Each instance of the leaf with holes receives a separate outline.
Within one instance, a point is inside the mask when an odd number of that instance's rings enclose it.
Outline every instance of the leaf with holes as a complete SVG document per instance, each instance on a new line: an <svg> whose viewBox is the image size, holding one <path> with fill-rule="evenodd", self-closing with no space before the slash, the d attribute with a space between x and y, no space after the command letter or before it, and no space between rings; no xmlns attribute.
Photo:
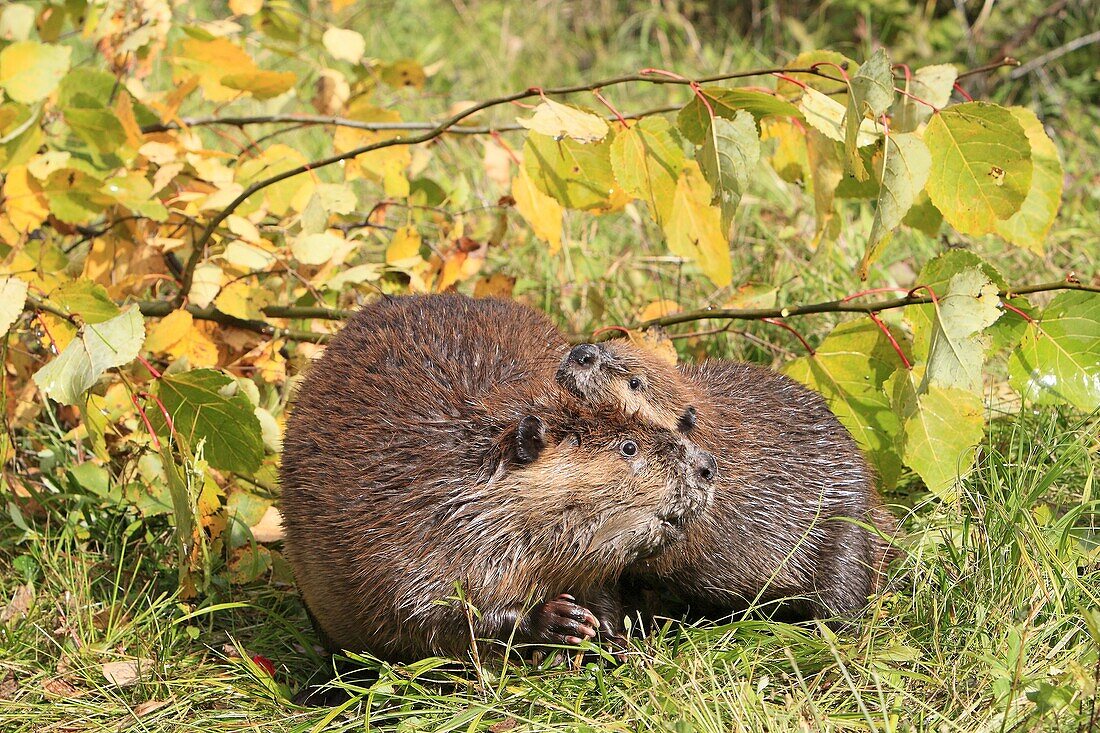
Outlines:
<svg viewBox="0 0 1100 733"><path fill-rule="evenodd" d="M1022 395L1041 404L1068 403L1085 412L1092 412L1100 408L1100 294L1080 291L1061 293L1054 298L1039 318L1028 325L1021 343L1009 359L1010 384Z"/></svg>
<svg viewBox="0 0 1100 733"><path fill-rule="evenodd" d="M668 222L664 228L670 251L681 257L696 260L703 273L718 287L728 286L733 278L728 239L721 226L720 212L710 204L712 192L695 161L687 161L677 181Z"/></svg>
<svg viewBox="0 0 1100 733"><path fill-rule="evenodd" d="M126 311L111 319L98 323L87 323L80 328L76 336L56 358L37 371L33 376L34 381L44 393L56 401L67 404L78 404L84 391L91 387L107 369L124 365L134 360L139 352L145 337L144 321L138 307L132 306Z"/></svg>
<svg viewBox="0 0 1100 733"><path fill-rule="evenodd" d="M980 394L982 386L982 369L990 340L981 333L999 318L1001 313L997 288L980 269L975 267L966 269L952 276L945 293L939 295L938 303L934 305L935 313L928 350L926 381L930 384L960 389Z"/></svg>
<svg viewBox="0 0 1100 733"><path fill-rule="evenodd" d="M839 324L820 345L814 354L791 361L781 369L784 374L821 393L842 424L848 429L874 466L884 486L891 486L897 479L902 465L894 444L901 430L901 424L882 388L884 381L903 364L886 336L869 318L864 318ZM894 337L902 341L899 334Z"/></svg>
<svg viewBox="0 0 1100 733"><path fill-rule="evenodd" d="M844 142L849 168L857 180L862 181L868 179L868 173L858 152L858 139L862 124L868 116L873 120L877 120L886 111L893 99L894 92L893 79L889 61L884 50L880 48L866 61L860 67L857 73L850 78L850 91L844 119Z"/></svg>
<svg viewBox="0 0 1100 733"><path fill-rule="evenodd" d="M701 171L714 192L711 203L720 205L723 232L728 232L736 209L755 172L760 155L760 143L753 117L744 110L737 112L732 120L717 116L710 126L704 142L698 153L698 160Z"/></svg>
<svg viewBox="0 0 1100 733"><path fill-rule="evenodd" d="M1045 131L1042 123L1030 109L1010 106L1009 110L1021 124L1030 143L1033 169L1030 189L1019 211L1007 219L996 223L996 232L1014 245L1030 250L1041 256L1044 252L1044 241L1056 217L1060 206L1063 188L1063 170L1057 148Z"/></svg>
<svg viewBox="0 0 1100 733"><path fill-rule="evenodd" d="M203 441L205 459L213 468L248 474L259 468L264 453L261 428L252 406L246 395L238 390L236 382L226 374L212 369L200 369L180 374L166 374L156 382L157 393L172 419L175 434L193 453ZM156 409L150 416L159 434L167 435L168 431L163 418Z"/></svg>
<svg viewBox="0 0 1100 733"><path fill-rule="evenodd" d="M885 390L890 396L892 407L904 424L899 439L899 448L904 462L921 476L929 490L945 500L954 499L957 480L968 474L974 464L975 448L984 436L984 407L980 395L964 390L930 383L923 392L917 386L924 378L918 366L911 370L900 369L886 381Z"/></svg>
<svg viewBox="0 0 1100 733"><path fill-rule="evenodd" d="M923 142L914 134L892 134L887 138L876 211L868 242L868 247L860 264L858 274L861 279L866 279L870 265L880 256L890 237L911 207L927 180L931 164L931 158Z"/></svg>
<svg viewBox="0 0 1100 733"><path fill-rule="evenodd" d="M610 156L613 172L620 186L629 194L645 201L655 221L661 226L668 220L677 180L686 158L677 141L673 136L669 122L663 118L651 117L642 120L617 135L611 146Z"/></svg>
<svg viewBox="0 0 1100 733"><path fill-rule="evenodd" d="M980 235L995 232L998 222L1009 218L1019 211L1030 189L1033 167L1030 143L1024 129L1009 110L989 103L971 102L947 108L932 118L924 132L924 139L932 158L932 173L926 186L931 200L952 226L963 234Z"/></svg>

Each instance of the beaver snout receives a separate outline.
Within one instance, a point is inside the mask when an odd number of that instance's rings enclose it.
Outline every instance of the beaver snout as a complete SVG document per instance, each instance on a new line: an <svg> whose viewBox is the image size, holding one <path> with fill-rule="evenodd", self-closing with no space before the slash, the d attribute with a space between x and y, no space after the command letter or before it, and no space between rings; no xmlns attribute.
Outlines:
<svg viewBox="0 0 1100 733"><path fill-rule="evenodd" d="M585 368L592 368L598 365L600 357L600 352L598 346L591 344L582 344L574 347L569 353L568 359L571 364Z"/></svg>

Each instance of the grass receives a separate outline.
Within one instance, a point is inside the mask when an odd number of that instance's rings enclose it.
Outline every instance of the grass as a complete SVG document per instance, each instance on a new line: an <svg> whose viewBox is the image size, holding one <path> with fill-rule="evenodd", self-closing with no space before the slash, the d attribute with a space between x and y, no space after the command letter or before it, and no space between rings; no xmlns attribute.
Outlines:
<svg viewBox="0 0 1100 733"><path fill-rule="evenodd" d="M512 667L457 674L433 661L397 668L366 662L381 678L373 684L347 682L356 694L344 709L300 709L288 697L323 665L302 607L280 568L245 586L222 583L198 605L177 601L172 530L163 516L145 518L124 501L122 479L95 484L73 477L78 458L65 418L46 406L40 419L18 431L22 468L34 468L43 488L34 500L0 491L0 731L110 731L523 730L815 731L820 730L1088 730L1100 727L1095 701L1100 675L1100 540L1097 534L1100 420L1043 408L995 418L974 470L950 504L933 499L910 477L889 497L904 526L907 557L892 568L888 590L874 598L861 622L837 636L823 628L749 620L684 628L674 623L633 643L631 659L620 667L590 663L578 670ZM827 45L862 57L866 43L852 40L851 4L823 5L802 25L765 11L758 26L708 25L707 15L673 12L669 4L432 2L367 4L352 26L365 34L370 55L443 63L422 98L381 98L427 120L460 99L477 99L538 84L572 83L657 65L690 74L760 66L789 58L802 46ZM599 218L569 214L570 243L556 259L521 237L491 252L486 271L517 275L517 294L543 307L570 331L632 321L650 301L669 297L696 308L712 295L688 268L667 260L657 232L629 213ZM1050 119L1065 158L1068 182L1061 215L1042 260L1006 249L992 239L939 241L899 232L873 276L873 285L911 284L920 265L949 246L964 244L996 264L1011 283L1053 279L1069 269L1086 275L1096 267L1087 256L1100 206L1092 166L1097 154L1096 80L1078 52L1050 70L1062 83L1001 85L990 92L999 103L1031 103ZM866 207L846 207L844 233L836 244L811 251L812 209L801 190L776 179L759 182L742 203L733 250L735 281L777 284L781 301L830 299L862 288L853 274L871 221ZM716 356L774 363L801 352L794 338L765 324L746 324L747 338L721 336L678 341L685 358ZM472 203L494 201L501 193L483 180L479 147L447 141L437 145L427 174L444 183L467 177ZM966 59L955 52L963 31L937 20L928 35L931 51L903 35L889 40L916 65ZM624 111L686 100L684 90L640 85L608 93ZM906 27L904 3L869 3L873 18L893 34ZM1045 26L1019 56L1064 43L1065 27ZM310 155L324 150L326 132L315 130L285 137ZM796 323L811 342L822 337L837 319L820 315ZM1016 10L992 16L986 32L1011 36L1019 25ZM274 680L251 658L256 654L275 663ZM1069 19L1085 21L1087 8L1071 3Z"/></svg>
<svg viewBox="0 0 1100 733"><path fill-rule="evenodd" d="M1097 562L1097 451L1100 423L1046 410L997 420L981 450L979 469L961 484L959 502L949 505L910 493L916 504L904 511L908 557L893 567L887 591L876 597L859 625L836 635L826 629L753 620L684 628L675 624L633 641L631 659L620 667L591 662L576 672L560 668L485 668L481 677L445 671L431 660L405 667L378 666L380 681L355 687L356 695L345 709L298 709L286 700L324 663L313 651L308 622L291 589L258 582L225 595L223 602L184 608L170 594L174 578L161 567L157 548L167 545L166 528L153 521L135 529L121 510L92 510L74 522L70 496L51 497L23 529L9 523L0 538L1 597L8 603L30 582L36 600L25 617L8 620L0 634L0 730L288 730L509 730L656 730L689 731L764 730L1087 730L1098 722L1094 696L1100 676L1100 566ZM115 686L104 677L104 664L144 660L137 682ZM278 667L274 681L249 657L260 654Z"/></svg>

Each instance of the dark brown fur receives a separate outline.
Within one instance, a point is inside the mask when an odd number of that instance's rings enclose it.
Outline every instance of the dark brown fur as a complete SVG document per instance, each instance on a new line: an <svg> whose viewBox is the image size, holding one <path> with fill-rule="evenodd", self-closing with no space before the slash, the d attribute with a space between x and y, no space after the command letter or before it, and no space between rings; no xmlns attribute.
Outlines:
<svg viewBox="0 0 1100 733"><path fill-rule="evenodd" d="M882 567L894 554L885 540L857 523L874 526L889 538L897 529L876 493L873 473L846 429L835 418L820 395L775 372L749 364L719 361L676 368L643 349L621 342L600 345L599 374L566 358L561 370L590 372L578 378L559 373L559 381L594 404L622 404L623 382L631 376L642 376L646 389L630 393L635 411L651 422L671 428L681 423L684 404L697 407L696 425L688 437L718 459L718 475L712 507L688 529L686 541L670 547L658 557L636 563L627 573L628 579L671 592L700 615L722 616L785 598L786 615L798 618L844 615L859 611L880 582ZM666 614L672 609L649 608Z"/></svg>
<svg viewBox="0 0 1100 733"><path fill-rule="evenodd" d="M460 657L471 647L471 636L525 643L561 643L593 635L591 607L610 624L616 612L613 589L623 568L682 536L682 524L704 508L709 488L699 472L714 461L674 432L634 421L617 410L587 407L554 385L553 376L565 344L552 324L538 313L514 303L452 296L386 298L357 312L309 371L288 422L281 471L287 554L303 597L331 649L364 650L391 661L406 661L433 654ZM447 600L460 593L481 615L470 617L462 603ZM637 454L628 459L620 455L625 441L636 441Z"/></svg>

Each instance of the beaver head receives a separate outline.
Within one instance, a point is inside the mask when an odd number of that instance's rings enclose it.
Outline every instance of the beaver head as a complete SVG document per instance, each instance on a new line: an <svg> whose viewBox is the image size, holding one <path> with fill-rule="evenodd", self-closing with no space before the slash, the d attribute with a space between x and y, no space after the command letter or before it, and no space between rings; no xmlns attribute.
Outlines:
<svg viewBox="0 0 1100 733"><path fill-rule="evenodd" d="M493 495L516 499L532 517L560 517L566 526L562 536L573 535L572 546L553 543L574 559L599 555L608 567L657 553L683 536L684 528L708 507L717 470L716 459L675 431L639 421L621 410L606 406L589 406L568 400L571 409L562 409L560 405L539 414L527 414L498 437L494 463L485 489Z"/></svg>
<svg viewBox="0 0 1100 733"><path fill-rule="evenodd" d="M696 422L695 395L673 364L643 348L621 340L596 344L588 343L575 346L562 360L556 374L557 382L575 396L592 406L617 406L627 413L645 422L688 434L694 427Z"/></svg>

